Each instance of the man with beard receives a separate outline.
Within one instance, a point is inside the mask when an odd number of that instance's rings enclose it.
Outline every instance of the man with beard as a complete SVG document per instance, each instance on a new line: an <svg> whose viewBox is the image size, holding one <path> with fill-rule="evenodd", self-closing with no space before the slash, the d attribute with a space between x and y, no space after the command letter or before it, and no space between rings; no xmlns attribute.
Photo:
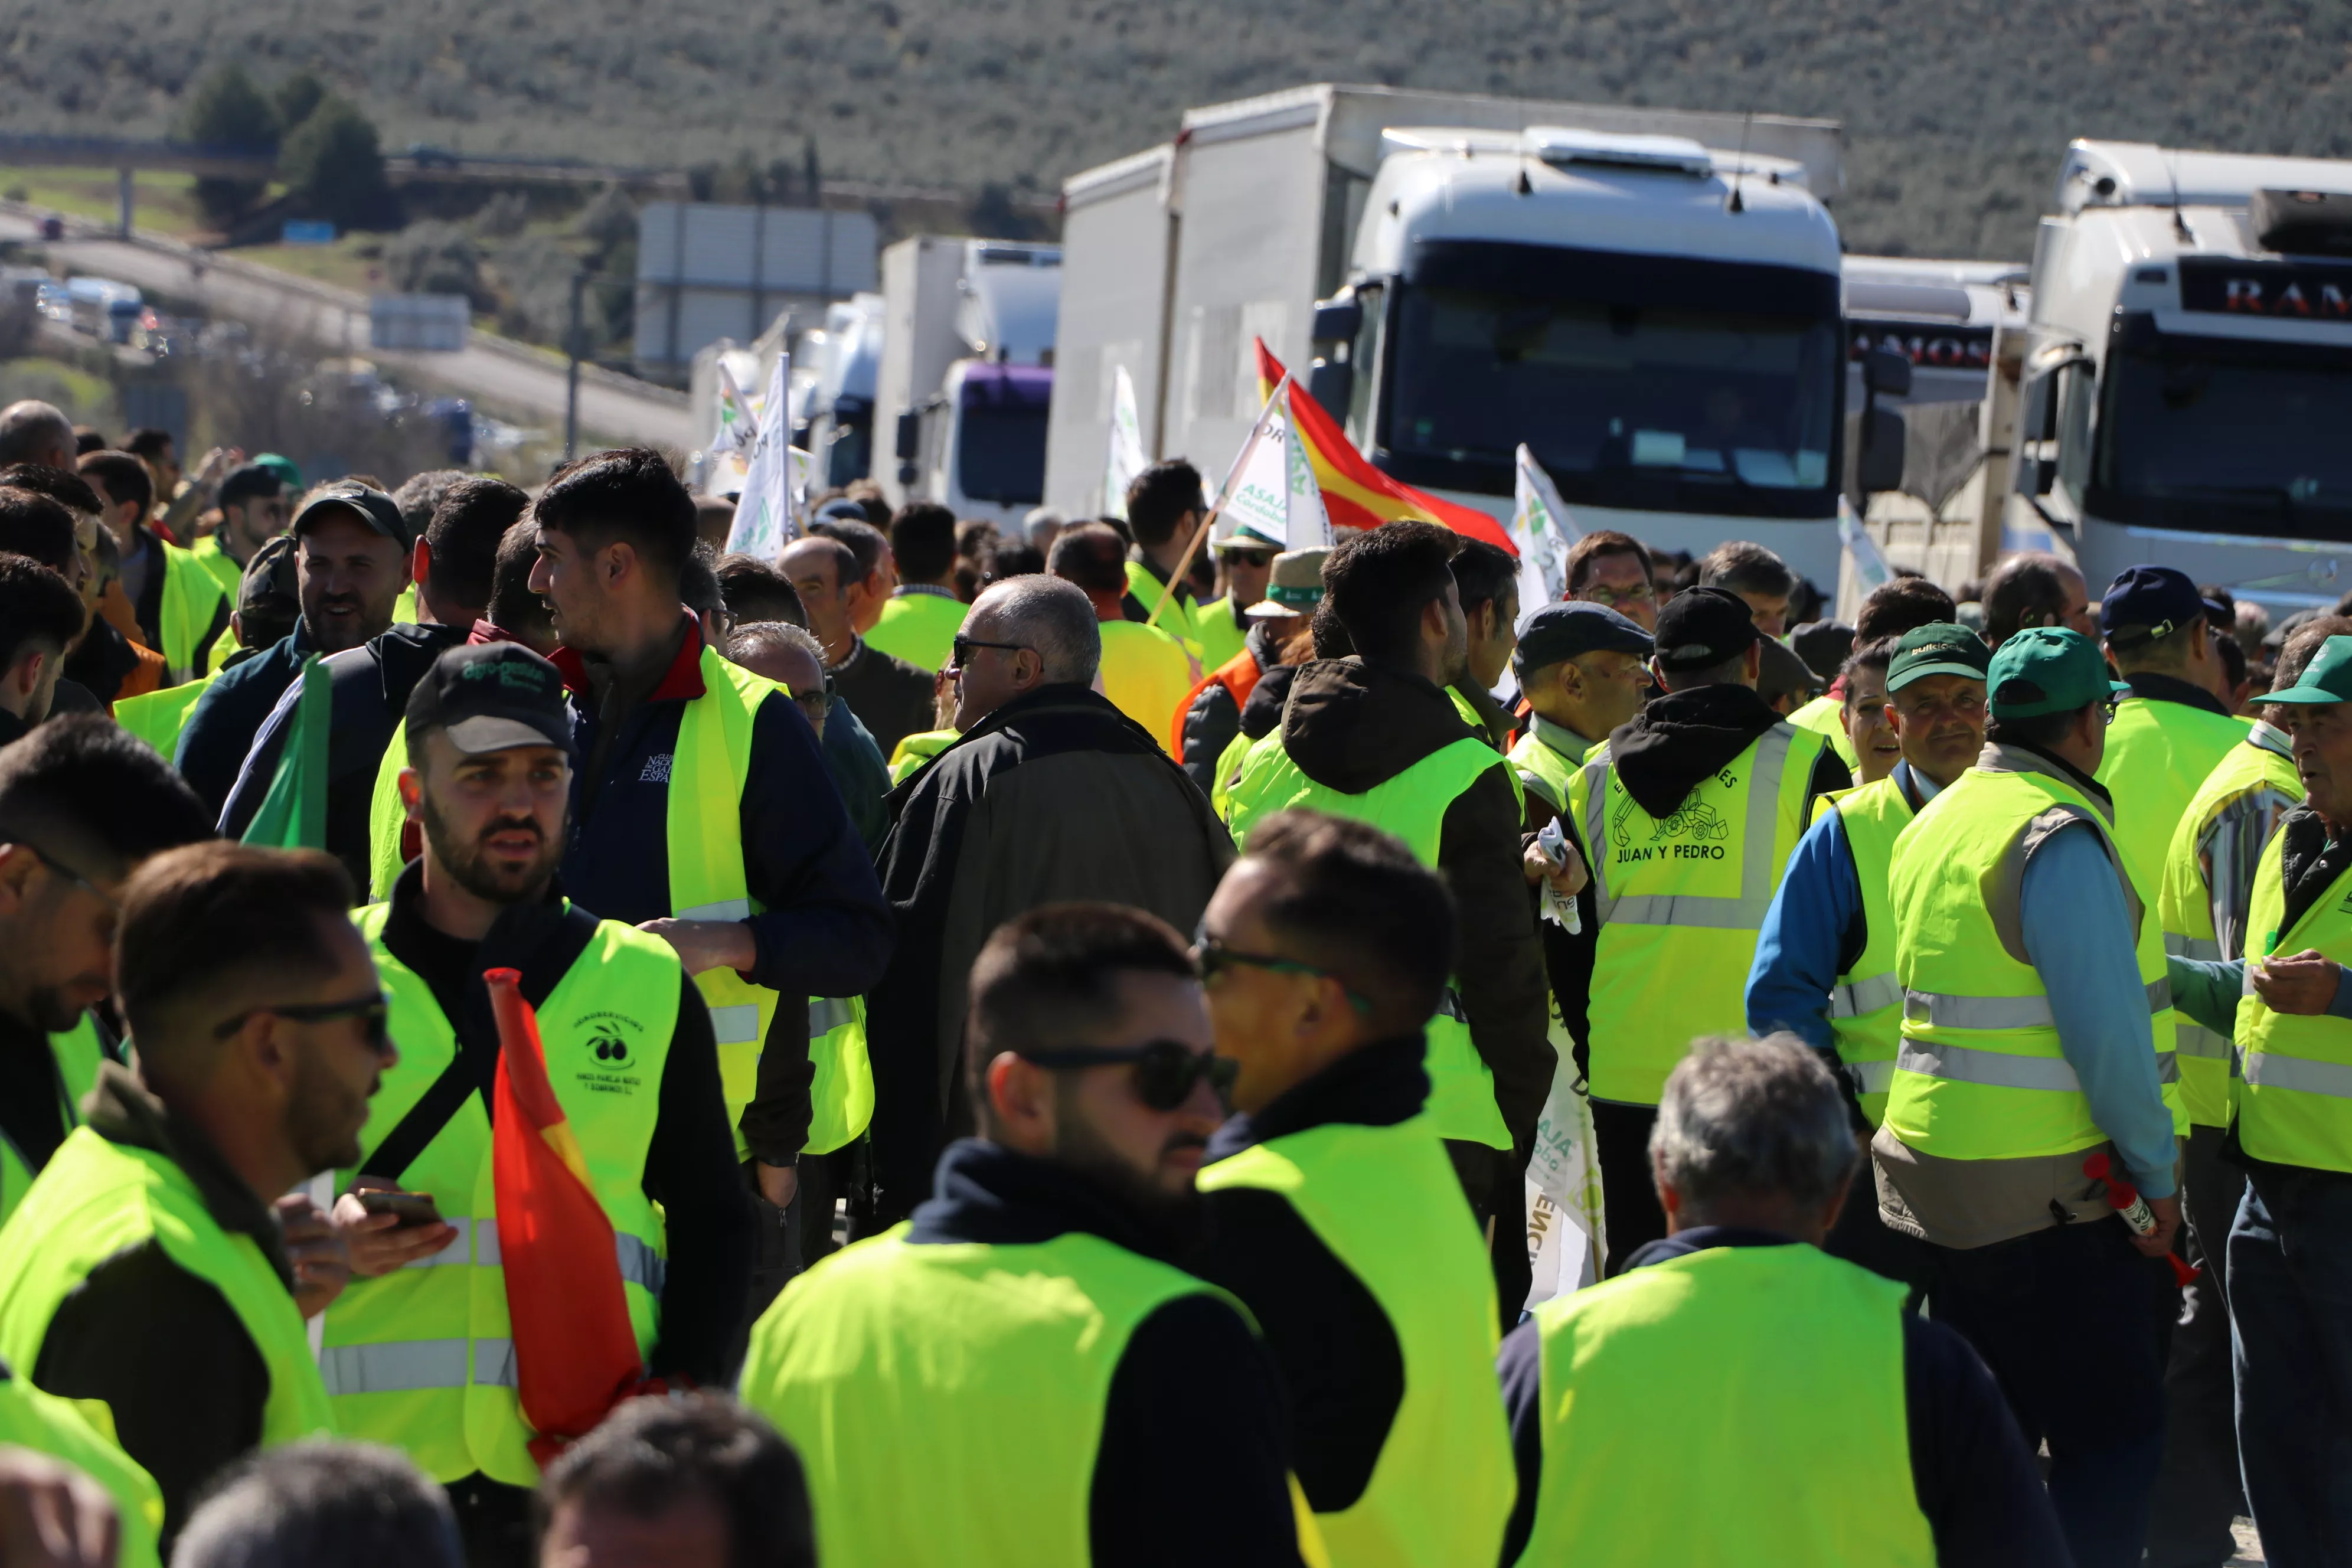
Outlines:
<svg viewBox="0 0 2352 1568"><path fill-rule="evenodd" d="M491 1097L500 1047L483 972L513 968L537 1014L551 1084L589 1162L593 1189L613 1226L637 1348L650 1374L719 1383L749 1285L751 1215L732 1160L709 1015L667 942L575 908L555 886L572 780L571 727L561 675L551 663L516 644L481 644L446 651L409 695L401 798L422 830L423 854L359 920L383 980L394 1033L407 1047L348 1159L335 1211L360 1279L328 1311L320 1368L343 1433L400 1447L450 1490L474 1564L528 1561L530 1499L540 1475L516 1393L516 1359L531 1357L533 1323L509 1321L490 1174Z"/></svg>
<svg viewBox="0 0 2352 1568"><path fill-rule="evenodd" d="M1285 1417L1271 1361L1234 1301L1170 1262L1195 1230L1193 1184L1234 1069L1219 1057L1192 963L1175 931L1148 913L1115 905L1070 903L1039 907L997 929L972 966L965 1070L981 1135L951 1144L938 1164L933 1195L903 1227L835 1253L790 1287L756 1326L738 1394L793 1442L805 1464L823 1561L923 1567L969 1563L1297 1564L1306 1522L1293 1516ZM910 1458L909 1434L951 1466Z"/></svg>
<svg viewBox="0 0 2352 1568"><path fill-rule="evenodd" d="M314 489L298 512L290 531L298 542L299 619L295 630L263 655L222 671L190 712L174 760L183 774L216 816L226 804L247 754L274 706L313 653L330 655L362 646L391 627L394 605L409 584L415 539L389 495L356 480L341 480Z"/></svg>
<svg viewBox="0 0 2352 1568"><path fill-rule="evenodd" d="M0 752L0 1222L5 1220L79 1120L76 1107L93 1084L111 1041L87 1010L105 1001L112 983L112 943L123 881L154 853L210 837L209 822L199 804L161 759L118 728L97 715L59 717Z"/></svg>
<svg viewBox="0 0 2352 1568"><path fill-rule="evenodd" d="M67 1137L0 1235L0 1356L41 1390L70 1399L104 1401L119 1445L155 1479L164 1498L166 1554L200 1484L242 1453L330 1430L334 1424L295 1294L304 1274L271 1201L323 1171L352 1161L381 1073L396 1062L374 964L346 916L350 879L327 856L207 842L164 851L142 866L122 889L114 967L117 1002L138 1043L138 1071L102 1064L83 1125Z"/></svg>

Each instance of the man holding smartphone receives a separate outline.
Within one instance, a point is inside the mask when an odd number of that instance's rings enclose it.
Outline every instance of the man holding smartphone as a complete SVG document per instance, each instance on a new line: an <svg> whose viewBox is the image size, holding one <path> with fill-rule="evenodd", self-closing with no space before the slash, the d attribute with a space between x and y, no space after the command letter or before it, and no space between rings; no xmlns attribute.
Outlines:
<svg viewBox="0 0 2352 1568"><path fill-rule="evenodd" d="M473 1563L528 1562L531 1490L540 1476L516 1393L518 1359L531 1357L531 1324L510 1322L499 1248L489 1114L500 1046L482 973L512 967L537 1015L550 1080L587 1159L593 1189L612 1223L629 1313L647 1374L717 1384L746 1300L752 1243L749 1203L734 1163L709 1013L667 942L576 909L553 886L565 837L573 756L561 676L551 664L516 644L450 649L415 689L405 711L409 767L399 777L403 802L422 830L423 854L396 881L391 899L357 916L376 958L404 1060L387 1073L335 1213L350 1241L357 1280L329 1310L320 1366L343 1433L399 1446L450 1490Z"/></svg>

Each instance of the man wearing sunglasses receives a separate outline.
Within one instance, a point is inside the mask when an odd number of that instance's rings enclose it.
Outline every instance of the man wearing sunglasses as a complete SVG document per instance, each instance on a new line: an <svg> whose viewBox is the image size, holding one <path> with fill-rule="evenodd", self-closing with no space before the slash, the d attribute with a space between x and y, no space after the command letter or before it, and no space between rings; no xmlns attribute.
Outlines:
<svg viewBox="0 0 2352 1568"><path fill-rule="evenodd" d="M114 967L117 1002L136 1045L137 1073L106 1062L85 1105L89 1121L61 1144L0 1237L0 1356L40 1388L68 1398L105 1402L120 1445L154 1479L164 1498L166 1554L200 1485L241 1453L333 1429L334 1420L294 1292L298 1275L273 1201L322 1171L352 1163L381 1075L396 1063L374 963L347 916L352 883L334 859L315 851L278 852L214 841L167 850L143 864L123 887Z"/></svg>
<svg viewBox="0 0 2352 1568"><path fill-rule="evenodd" d="M709 1013L661 939L578 910L555 887L572 784L571 721L556 667L517 644L485 644L446 652L409 695L401 800L422 829L422 854L395 881L390 899L359 913L388 994L394 1030L406 1048L341 1176L335 1219L350 1237L357 1281L328 1311L320 1365L343 1433L400 1447L448 1489L477 1562L523 1562L536 1465L515 1391L518 1369L545 1352L544 1324L509 1320L491 1169L491 1101L500 1047L482 973L511 967L536 1010L550 1081L589 1163L592 1188L611 1225L639 1354L652 1375L721 1381L751 1278L751 1218L727 1122ZM394 1206L376 1193L422 1194L434 1207Z"/></svg>
<svg viewBox="0 0 2352 1568"><path fill-rule="evenodd" d="M1398 839L1360 821L1299 810L1263 819L1202 917L1196 946L1219 1053L1238 1065L1234 1117L1212 1138L1200 1178L1209 1238L1192 1261L1195 1273L1231 1290L1249 1308L1282 1372L1293 1415L1297 1474L1337 1563L1487 1563L1496 1560L1512 1494L1510 1444L1490 1377L1499 1317L1486 1248L1440 1138L1421 1113L1429 1091L1423 1033L1448 979L1454 910L1442 881Z"/></svg>
<svg viewBox="0 0 2352 1568"><path fill-rule="evenodd" d="M1202 661L1205 668L1216 669L1242 653L1250 632L1259 624L1245 613L1265 599L1275 557L1283 549L1280 542L1264 538L1244 524L1227 537L1212 541L1206 547L1215 559L1226 592L1218 599L1198 605L1194 612L1195 637L1202 648Z"/></svg>
<svg viewBox="0 0 2352 1568"><path fill-rule="evenodd" d="M952 1144L938 1165L933 1194L906 1226L834 1254L789 1288L756 1327L738 1394L793 1441L806 1468L823 1561L922 1568L1014 1562L1047 1568L1141 1562L1291 1566L1302 1561L1280 1397L1274 1369L1233 1300L1179 1269L1172 1261L1192 1232L1195 1174L1224 1110L1232 1065L1218 1055L1192 963L1175 931L1144 912L1099 903L1038 908L995 931L972 966L965 1070L980 1135Z"/></svg>
<svg viewBox="0 0 2352 1568"><path fill-rule="evenodd" d="M79 1119L79 1103L94 1085L100 1061L113 1053L111 1035L89 1010L107 1002L113 980L113 944L123 880L154 853L211 837L205 809L160 757L101 717L68 716L52 720L0 752L0 1221L7 1217Z"/></svg>

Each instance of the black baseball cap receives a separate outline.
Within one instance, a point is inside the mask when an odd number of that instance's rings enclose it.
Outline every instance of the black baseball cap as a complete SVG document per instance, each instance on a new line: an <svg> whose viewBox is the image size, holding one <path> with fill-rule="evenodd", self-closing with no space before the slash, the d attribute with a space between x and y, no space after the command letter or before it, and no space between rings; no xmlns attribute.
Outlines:
<svg viewBox="0 0 2352 1568"><path fill-rule="evenodd" d="M1704 670L1739 655L1761 638L1747 602L1727 588L1702 586L1685 590L1666 603L1659 611L1655 641L1656 658L1663 669L1672 672Z"/></svg>
<svg viewBox="0 0 2352 1568"><path fill-rule="evenodd" d="M1513 664L1522 679L1534 671L1593 651L1617 651L1646 659L1654 650L1654 638L1639 625L1611 607L1585 601L1548 602L1525 612L1518 622Z"/></svg>
<svg viewBox="0 0 2352 1568"><path fill-rule="evenodd" d="M2185 627L2190 621L2210 616L2207 604L2193 580L2175 568L2145 564L2128 567L2111 583L2100 605L2100 631L2113 647L2130 648L2163 638Z"/></svg>
<svg viewBox="0 0 2352 1568"><path fill-rule="evenodd" d="M523 746L553 746L572 751L572 722L561 674L551 662L519 644L497 643L460 647L444 653L411 691L404 713L412 752L422 732L437 728L446 734L460 752L471 756Z"/></svg>
<svg viewBox="0 0 2352 1568"><path fill-rule="evenodd" d="M411 550L415 545L415 535L403 518L397 505L388 494L354 479L344 479L323 484L310 493L293 518L289 531L299 536L308 521L331 508L342 508L356 515L367 527Z"/></svg>
<svg viewBox="0 0 2352 1568"><path fill-rule="evenodd" d="M276 610L288 615L299 614L298 544L290 535L278 534L264 542L248 560L241 574L236 607L242 615Z"/></svg>
<svg viewBox="0 0 2352 1568"><path fill-rule="evenodd" d="M241 504L257 498L265 499L275 498L287 488L281 476L275 468L257 463L247 463L234 469L223 479L215 496L219 505Z"/></svg>

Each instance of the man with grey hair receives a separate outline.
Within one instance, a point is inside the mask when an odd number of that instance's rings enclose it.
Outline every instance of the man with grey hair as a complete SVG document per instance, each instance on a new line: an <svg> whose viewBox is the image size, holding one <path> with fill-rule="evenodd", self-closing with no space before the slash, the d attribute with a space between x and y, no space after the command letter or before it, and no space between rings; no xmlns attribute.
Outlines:
<svg viewBox="0 0 2352 1568"><path fill-rule="evenodd" d="M45 402L28 399L17 401L0 410L0 468L23 462L36 464L69 473L76 472L78 451L72 423L61 410Z"/></svg>
<svg viewBox="0 0 2352 1568"><path fill-rule="evenodd" d="M1101 653L1096 612L1083 590L1054 577L1024 574L988 587L973 604L950 648L960 739L891 794L895 825L877 866L898 930L889 972L869 993L868 1040L876 1089L873 1137L882 1220L896 1220L929 1193L933 1164L946 1140L971 1131L971 1111L958 1071L969 973L982 945L999 924L1045 903L1101 900L1145 910L1181 931L1192 930L1233 854L1230 839L1200 792L1151 736L1093 689Z"/></svg>
<svg viewBox="0 0 2352 1568"><path fill-rule="evenodd" d="M466 1560L448 1496L399 1450L379 1445L319 1437L265 1451L223 1473L191 1516L171 1557L175 1568L310 1568L331 1562L341 1568L460 1568Z"/></svg>
<svg viewBox="0 0 2352 1568"><path fill-rule="evenodd" d="M1504 1342L1499 1362L1520 1484L1500 1561L1737 1561L1755 1556L1761 1542L1826 1561L1935 1563L1944 1568L2067 1564L2070 1557L2031 1455L1989 1371L1952 1330L1903 1312L1904 1288L1820 1251L1861 1163L1843 1089L1812 1051L1785 1033L1759 1040L1699 1039L1666 1079L1650 1142L1651 1168L1669 1234L1639 1248L1614 1279L1546 1304Z"/></svg>

